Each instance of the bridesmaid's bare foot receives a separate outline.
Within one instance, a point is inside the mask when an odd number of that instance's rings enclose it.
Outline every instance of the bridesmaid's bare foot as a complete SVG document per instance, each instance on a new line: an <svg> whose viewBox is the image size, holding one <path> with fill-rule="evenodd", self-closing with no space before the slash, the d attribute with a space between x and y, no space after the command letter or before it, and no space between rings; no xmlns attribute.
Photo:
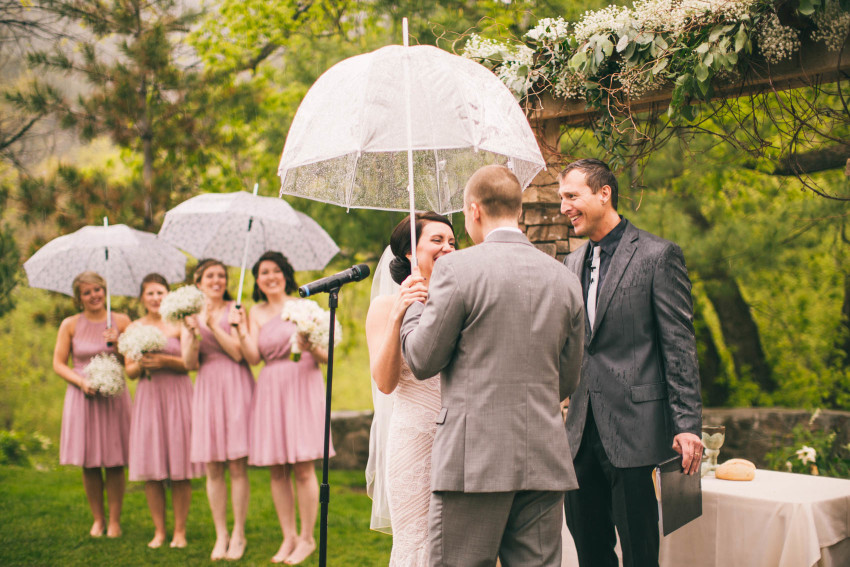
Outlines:
<svg viewBox="0 0 850 567"><path fill-rule="evenodd" d="M296 546L297 538L285 538L278 551L271 560L272 563L281 563L285 561L294 550Z"/></svg>
<svg viewBox="0 0 850 567"><path fill-rule="evenodd" d="M187 547L187 542L186 538L185 533L182 534L174 533L170 546L172 548L179 548L181 549Z"/></svg>
<svg viewBox="0 0 850 567"><path fill-rule="evenodd" d="M209 558L214 561L219 560L225 559L227 551L228 545L228 537L222 538L217 538L213 549Z"/></svg>
<svg viewBox="0 0 850 567"><path fill-rule="evenodd" d="M295 549L286 560L285 563L289 565L296 565L302 562L315 551L316 547L315 540L312 539L308 540L299 540L297 547Z"/></svg>
<svg viewBox="0 0 850 567"><path fill-rule="evenodd" d="M226 559L231 560L239 560L243 556L247 543L244 535L240 537L232 537L228 546L226 554Z"/></svg>
<svg viewBox="0 0 850 567"><path fill-rule="evenodd" d="M121 536L122 532L121 528L119 524L114 524L110 522L109 526L108 526L106 535L110 538L116 538Z"/></svg>
<svg viewBox="0 0 850 567"><path fill-rule="evenodd" d="M100 537L105 534L105 529L104 524L102 520L95 520L90 530L90 537Z"/></svg>
<svg viewBox="0 0 850 567"><path fill-rule="evenodd" d="M164 544L166 539L166 534L156 534L153 538L147 545L150 549L156 549L160 547Z"/></svg>

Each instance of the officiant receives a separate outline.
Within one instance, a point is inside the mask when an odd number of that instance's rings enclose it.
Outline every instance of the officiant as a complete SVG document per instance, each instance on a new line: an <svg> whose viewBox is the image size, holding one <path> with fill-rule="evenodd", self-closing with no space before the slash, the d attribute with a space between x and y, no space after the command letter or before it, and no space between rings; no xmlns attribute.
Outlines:
<svg viewBox="0 0 850 567"><path fill-rule="evenodd" d="M581 567L617 567L615 526L620 539L624 566L658 566L659 535L657 503L651 478L654 466L678 453L682 455L683 470L689 474L698 474L703 449L700 437L702 408L693 320L691 286L680 247L636 227L617 213L618 183L606 163L592 158L571 163L558 175L561 212L569 218L576 234L590 240L565 258L565 263L580 279L586 307L585 344L580 385L571 398L566 423L579 489L567 493L565 501L566 521L575 542Z"/></svg>

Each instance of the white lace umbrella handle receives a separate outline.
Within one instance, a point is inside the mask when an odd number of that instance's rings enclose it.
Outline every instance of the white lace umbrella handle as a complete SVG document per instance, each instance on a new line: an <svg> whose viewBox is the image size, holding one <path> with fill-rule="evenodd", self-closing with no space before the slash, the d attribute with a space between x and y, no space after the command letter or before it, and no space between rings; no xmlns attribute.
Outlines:
<svg viewBox="0 0 850 567"><path fill-rule="evenodd" d="M242 298L244 283L247 259L248 254L253 221L253 217L249 218L247 233L246 232L245 241L242 260L236 306L238 309L242 304ZM258 183L255 183L253 190L253 194L255 197L258 193Z"/></svg>
<svg viewBox="0 0 850 567"><path fill-rule="evenodd" d="M108 244L107 242L104 248L105 258L106 299L107 319L107 329L111 329L111 300L109 292L109 251ZM108 217L103 217L104 224L104 228L108 228ZM112 345L108 343L108 347Z"/></svg>

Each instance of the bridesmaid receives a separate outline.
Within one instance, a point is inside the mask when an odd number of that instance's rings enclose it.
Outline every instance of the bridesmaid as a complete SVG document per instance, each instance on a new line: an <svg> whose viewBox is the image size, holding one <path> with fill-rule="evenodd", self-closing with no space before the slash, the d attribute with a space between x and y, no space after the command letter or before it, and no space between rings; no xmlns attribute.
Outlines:
<svg viewBox="0 0 850 567"><path fill-rule="evenodd" d="M303 561L317 548L313 535L317 515L319 495L314 462L323 456L325 396L322 374L317 364L327 362L328 354L325 348L311 346L303 335L296 336L303 355L297 363L290 360L290 342L296 328L292 322L282 320L280 314L285 304L293 299L289 295L297 290L293 269L284 256L278 252L266 252L251 269L255 279L253 298L256 303L246 319L243 309L231 311L231 322L237 325L242 352L250 364L257 364L264 360L253 402L249 465L271 467L271 490L284 539L272 562L295 565ZM301 533L297 533L291 475L294 479L301 519Z"/></svg>
<svg viewBox="0 0 850 567"><path fill-rule="evenodd" d="M140 360L124 359L129 378L135 379L147 372L147 377L139 381L136 391L130 441L129 480L134 481L145 481L145 491L155 530L154 537L147 545L151 548L160 548L166 541L166 504L165 481L170 479L174 512L174 531L170 548L186 548L186 524L191 498L191 479L203 476L203 465L190 462L191 410L193 387L181 356L179 328L163 320L159 313L160 304L169 291L167 281L160 274L152 273L143 278L139 298L147 314L131 325L148 325L158 328L168 340L162 352L144 354Z"/></svg>
<svg viewBox="0 0 850 567"><path fill-rule="evenodd" d="M111 328L107 328L107 313L105 305L106 282L98 273L87 271L75 277L72 284L75 306L83 312L64 319L60 325L53 357L53 370L68 383L64 404L60 440L60 464L82 466L84 487L94 520L89 533L93 537L99 537L106 531L108 538L121 536L120 520L125 486L124 468L128 461L131 412L131 399L127 390L114 397L106 397L99 394L91 387L83 372L90 360L99 353L114 353L119 334L126 328L130 321L126 315L112 312L111 317ZM100 470L105 468L105 485L109 508L109 517L107 526L104 508L104 473ZM73 368L68 365L69 356L73 358Z"/></svg>
<svg viewBox="0 0 850 567"><path fill-rule="evenodd" d="M191 461L206 463L207 493L216 532L216 541L211 554L211 560L242 558L246 545L244 528L247 512L250 489L247 474L247 458L249 450L249 421L254 381L249 365L244 361L236 328L228 324L228 313L233 305L227 290L227 274L225 266L219 260L207 259L200 262L194 274L194 282L206 297L206 304L200 315L186 317L181 337L182 357L188 370L198 369L192 408ZM225 476L226 469L230 471L234 526L229 539L227 528L227 486Z"/></svg>

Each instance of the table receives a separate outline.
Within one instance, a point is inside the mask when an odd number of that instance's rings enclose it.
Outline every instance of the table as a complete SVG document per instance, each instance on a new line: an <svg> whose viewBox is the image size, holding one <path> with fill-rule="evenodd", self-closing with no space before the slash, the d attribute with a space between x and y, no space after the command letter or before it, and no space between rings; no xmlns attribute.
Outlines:
<svg viewBox="0 0 850 567"><path fill-rule="evenodd" d="M662 539L660 554L661 567L812 567L850 567L850 480L757 470L755 480L748 482L725 481L709 476L702 478L703 502L703 516ZM568 532L564 536L564 566L577 564L573 542Z"/></svg>

